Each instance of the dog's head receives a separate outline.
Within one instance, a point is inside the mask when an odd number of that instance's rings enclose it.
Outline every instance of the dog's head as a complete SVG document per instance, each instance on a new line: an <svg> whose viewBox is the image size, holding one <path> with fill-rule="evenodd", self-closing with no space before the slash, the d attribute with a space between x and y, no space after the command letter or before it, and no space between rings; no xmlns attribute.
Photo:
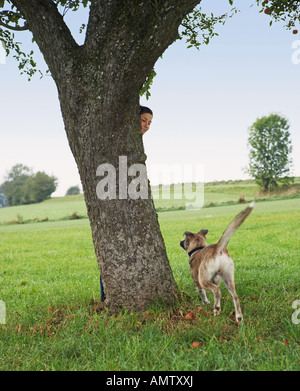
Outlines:
<svg viewBox="0 0 300 391"><path fill-rule="evenodd" d="M206 230L201 230L197 233L193 233L188 231L184 231L185 239L184 239L180 241L180 245L185 251L189 252L198 247L205 247L207 242L206 241L206 235L208 232L207 228Z"/></svg>

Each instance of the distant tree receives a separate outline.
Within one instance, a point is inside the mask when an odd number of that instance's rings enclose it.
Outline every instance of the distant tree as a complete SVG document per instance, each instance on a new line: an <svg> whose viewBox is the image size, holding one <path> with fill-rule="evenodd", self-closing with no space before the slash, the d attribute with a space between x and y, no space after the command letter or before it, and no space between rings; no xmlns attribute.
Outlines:
<svg viewBox="0 0 300 391"><path fill-rule="evenodd" d="M6 198L4 194L3 195L2 190L0 186L0 208L5 207L6 205Z"/></svg>
<svg viewBox="0 0 300 391"><path fill-rule="evenodd" d="M278 186L279 182L287 184L293 181L293 178L289 176L292 162L289 156L292 150L288 120L275 113L270 115L257 119L249 129L249 137L248 141L250 148L250 161L249 166L246 170L250 175L261 187L263 191L272 191Z"/></svg>
<svg viewBox="0 0 300 391"><path fill-rule="evenodd" d="M15 180L17 178L24 176L31 176L33 173L31 168L22 164L18 163L13 166L7 174L6 179L9 181Z"/></svg>
<svg viewBox="0 0 300 391"><path fill-rule="evenodd" d="M32 170L28 167L24 165L20 164L15 164L7 174L5 182L1 185L3 193L6 197L8 206L18 205L23 204L29 203L28 195L25 189L26 187L26 182L31 178L32 174Z"/></svg>
<svg viewBox="0 0 300 391"><path fill-rule="evenodd" d="M51 194L56 190L57 184L57 179L53 176L48 176L45 172L38 171L35 175L31 177L30 181L28 181L27 186L27 191L29 196L32 203L37 203L45 200L50 198Z"/></svg>
<svg viewBox="0 0 300 391"><path fill-rule="evenodd" d="M16 164L8 173L5 181L1 186L3 194L6 196L7 204L9 206L33 203L37 203L49 198L56 189L57 185L57 179L53 176L49 176L43 172L38 172L34 175L31 169L21 164Z"/></svg>
<svg viewBox="0 0 300 391"><path fill-rule="evenodd" d="M69 188L66 193L66 196L71 195L76 195L80 194L80 190L79 186L73 186Z"/></svg>

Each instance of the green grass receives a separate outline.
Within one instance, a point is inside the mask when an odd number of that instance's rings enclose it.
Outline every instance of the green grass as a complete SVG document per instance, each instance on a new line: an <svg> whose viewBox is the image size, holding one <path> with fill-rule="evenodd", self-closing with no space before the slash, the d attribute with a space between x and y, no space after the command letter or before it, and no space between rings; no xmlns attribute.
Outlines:
<svg viewBox="0 0 300 391"><path fill-rule="evenodd" d="M47 221L63 219L75 213L79 216L87 216L86 204L85 206L83 195L73 195L75 196L56 197L37 204L15 206L0 208L0 224L12 222L19 222L36 219L36 221L41 220Z"/></svg>
<svg viewBox="0 0 300 391"><path fill-rule="evenodd" d="M179 245L184 230L197 231L203 227L209 230L207 237L209 243L215 242L235 215L242 209L242 205L222 206L191 211L172 211L158 214L172 269L180 292L178 300L173 307L155 306L140 314L127 312L112 316L100 302L99 276L88 219L37 222L33 224L13 224L0 226L0 300L5 301L7 312L7 323L0 326L0 370L163 370L167 371L204 370L299 370L299 325L293 324L291 318L294 311L291 304L296 300L300 300L299 283L300 247L300 198L286 200L268 201L256 203L254 210L232 238L228 247L235 262L235 281L244 316L244 323L239 327L235 324L233 302L222 282L221 316L214 318L212 304L205 308L198 297L189 272L188 258ZM48 217L54 220L73 213L83 214L78 197L61 200L53 199L46 203ZM22 212L24 219L33 219L40 213L45 213L41 204L23 207ZM196 318L189 321L185 318L188 312L193 312ZM195 341L201 342L200 348L192 349L191 344ZM50 208L51 202L56 210Z"/></svg>

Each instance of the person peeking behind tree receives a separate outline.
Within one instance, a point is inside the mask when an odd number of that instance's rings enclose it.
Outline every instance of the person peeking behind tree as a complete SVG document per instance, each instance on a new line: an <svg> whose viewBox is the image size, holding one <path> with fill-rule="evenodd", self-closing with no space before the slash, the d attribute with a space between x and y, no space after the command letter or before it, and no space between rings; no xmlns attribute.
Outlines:
<svg viewBox="0 0 300 391"><path fill-rule="evenodd" d="M141 133L144 135L149 129L152 122L153 114L152 110L149 108L144 106L140 106L140 119Z"/></svg>
<svg viewBox="0 0 300 391"><path fill-rule="evenodd" d="M153 114L152 110L149 108L144 106L140 106L140 122L141 132L143 136L149 129L152 122ZM101 296L101 300L102 302L105 301L106 297L104 291L101 275L100 276L100 284Z"/></svg>

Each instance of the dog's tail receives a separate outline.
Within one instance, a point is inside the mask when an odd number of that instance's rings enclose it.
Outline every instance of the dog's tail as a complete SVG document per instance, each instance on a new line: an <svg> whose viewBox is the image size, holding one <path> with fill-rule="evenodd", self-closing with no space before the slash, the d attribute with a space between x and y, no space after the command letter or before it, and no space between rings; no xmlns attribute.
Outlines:
<svg viewBox="0 0 300 391"><path fill-rule="evenodd" d="M254 206L254 201L249 204L249 206L240 213L235 218L229 225L224 232L216 246L217 251L219 252L223 251L226 247L231 237L251 212Z"/></svg>

